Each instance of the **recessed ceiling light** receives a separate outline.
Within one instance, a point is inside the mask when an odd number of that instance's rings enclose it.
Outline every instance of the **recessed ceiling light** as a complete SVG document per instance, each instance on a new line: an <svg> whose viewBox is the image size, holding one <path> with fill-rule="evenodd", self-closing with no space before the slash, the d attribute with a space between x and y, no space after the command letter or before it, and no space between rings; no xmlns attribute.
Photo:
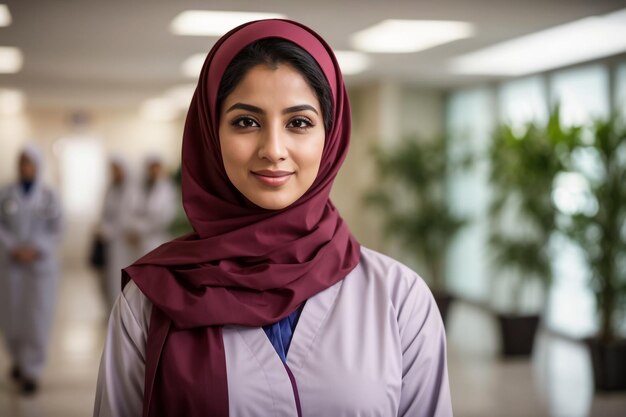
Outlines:
<svg viewBox="0 0 626 417"><path fill-rule="evenodd" d="M219 11L197 10L188 10L181 13L174 18L170 25L170 29L174 34L181 35L204 36L220 36L226 33L230 30L246 22L257 20L277 18L286 18L281 14L267 13L245 12Z"/></svg>
<svg viewBox="0 0 626 417"><path fill-rule="evenodd" d="M7 5L3 4L0 4L0 27L4 27L10 25L12 21L11 15Z"/></svg>
<svg viewBox="0 0 626 417"><path fill-rule="evenodd" d="M548 70L617 54L626 51L626 9L606 15L586 18L507 41L470 53L459 56L450 62L450 70L457 73L470 74L519 76Z"/></svg>
<svg viewBox="0 0 626 417"><path fill-rule="evenodd" d="M451 21L419 20L405 20L389 19L363 30L355 33L351 37L351 43L357 49L365 52L386 53L410 53L420 51L457 40L473 36L475 31L473 25L467 22Z"/></svg>
<svg viewBox="0 0 626 417"><path fill-rule="evenodd" d="M146 119L156 121L171 121L176 119L180 113L178 106L170 99L162 97L147 99L141 106L140 111L141 115Z"/></svg>
<svg viewBox="0 0 626 417"><path fill-rule="evenodd" d="M196 84L183 84L170 89L165 92L165 97L175 103L178 108L182 111L186 111L189 107L191 101L196 88Z"/></svg>
<svg viewBox="0 0 626 417"><path fill-rule="evenodd" d="M19 71L22 67L23 61L23 56L21 50L17 48L13 47L6 47L0 46L0 73L15 73Z"/></svg>
<svg viewBox="0 0 626 417"><path fill-rule="evenodd" d="M207 55L206 53L199 53L191 56L184 61L181 65L181 71L183 75L189 78L198 78Z"/></svg>
<svg viewBox="0 0 626 417"><path fill-rule="evenodd" d="M364 71L370 66L371 60L369 56L363 53L354 51L334 51L336 57L341 68L341 72L345 75L350 75L359 73Z"/></svg>
<svg viewBox="0 0 626 417"><path fill-rule="evenodd" d="M22 92L18 90L8 89L0 89L0 115L13 115L21 113L23 109L24 105L24 96Z"/></svg>

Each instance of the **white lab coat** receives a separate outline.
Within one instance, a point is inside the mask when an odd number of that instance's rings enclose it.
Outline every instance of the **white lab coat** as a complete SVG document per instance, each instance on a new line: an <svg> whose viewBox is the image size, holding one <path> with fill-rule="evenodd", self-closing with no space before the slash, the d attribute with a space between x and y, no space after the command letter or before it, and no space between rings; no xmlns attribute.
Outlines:
<svg viewBox="0 0 626 417"><path fill-rule="evenodd" d="M362 248L360 263L344 280L310 298L305 304L291 341L286 362L295 379L298 393L296 397L286 369L262 328L227 325L223 329L230 417L274 416L279 417L293 417L298 415L296 402L300 403L303 417L452 417L452 410L447 371L445 332L440 314L431 293L421 278L407 267L394 260L369 249ZM116 302L109 320L109 329L100 367L94 413L96 417L137 417L142 415L146 347L152 304L131 281Z"/></svg>
<svg viewBox="0 0 626 417"><path fill-rule="evenodd" d="M130 182L127 178L123 184L110 186L105 195L100 230L101 235L106 244L104 279L104 287L109 312L121 290L121 270L132 263L135 259L134 250L128 242L127 235L131 227L134 212L137 201L137 191L131 187Z"/></svg>
<svg viewBox="0 0 626 417"><path fill-rule="evenodd" d="M175 217L177 204L176 189L172 181L168 178L162 178L155 183L149 191L142 187L138 192L139 196L132 221L130 225L130 229L140 236L139 252L137 253L137 257L143 256L152 250L171 239L168 229Z"/></svg>
<svg viewBox="0 0 626 417"><path fill-rule="evenodd" d="M45 361L46 348L52 322L56 295L58 268L55 251L61 231L61 211L57 196L51 189L36 180L29 194L25 195L19 184L10 185L0 190L0 315L2 322L2 327L12 361L18 366L24 376L37 379L41 372ZM40 258L30 264L21 264L14 261L11 254L16 247L25 244L35 246L40 253Z"/></svg>

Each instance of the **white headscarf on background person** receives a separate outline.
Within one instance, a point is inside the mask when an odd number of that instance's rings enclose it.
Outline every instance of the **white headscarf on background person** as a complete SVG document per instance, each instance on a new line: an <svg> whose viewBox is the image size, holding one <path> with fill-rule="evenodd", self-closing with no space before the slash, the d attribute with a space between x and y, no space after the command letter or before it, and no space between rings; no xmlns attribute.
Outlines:
<svg viewBox="0 0 626 417"><path fill-rule="evenodd" d="M31 143L24 146L20 151L19 156L26 156L35 166L35 175L32 182L36 182L40 179L43 166L43 154L40 148L34 144Z"/></svg>
<svg viewBox="0 0 626 417"><path fill-rule="evenodd" d="M151 186L157 183L161 180L166 177L165 173L166 171L163 156L156 152L148 152L144 158L143 170L142 177L144 186L148 186L150 190ZM160 164L162 172L160 178L157 178L152 185L148 172L149 167L153 164Z"/></svg>
<svg viewBox="0 0 626 417"><path fill-rule="evenodd" d="M117 166L123 171L124 175L124 180L122 185L125 189L130 185L132 180L131 177L130 166L126 157L119 153L112 153L109 157L109 163Z"/></svg>

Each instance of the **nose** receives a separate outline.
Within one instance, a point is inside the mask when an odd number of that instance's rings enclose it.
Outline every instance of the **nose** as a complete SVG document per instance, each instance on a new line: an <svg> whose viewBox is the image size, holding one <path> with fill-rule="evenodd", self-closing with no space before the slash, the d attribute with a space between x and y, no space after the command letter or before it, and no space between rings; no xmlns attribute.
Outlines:
<svg viewBox="0 0 626 417"><path fill-rule="evenodd" d="M259 158L267 160L273 163L287 159L288 155L288 152L286 144L286 136L282 126L270 126L263 133L259 142L258 153Z"/></svg>

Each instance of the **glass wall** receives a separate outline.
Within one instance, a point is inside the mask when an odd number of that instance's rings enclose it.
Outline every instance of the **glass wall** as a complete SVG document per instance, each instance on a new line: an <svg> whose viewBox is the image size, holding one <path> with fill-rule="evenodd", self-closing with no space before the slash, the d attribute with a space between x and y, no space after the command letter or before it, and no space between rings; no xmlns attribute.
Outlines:
<svg viewBox="0 0 626 417"><path fill-rule="evenodd" d="M449 288L454 292L476 300L482 300L489 297L490 284L488 271L489 267L487 248L488 230L487 208L488 200L488 178L489 168L483 156L489 144L490 133L494 124L494 109L493 96L490 88L478 88L454 93L448 99L446 113L446 128L450 141L449 145L450 157L453 161L461 159L470 154L479 158L480 162L467 171L457 168L450 174L448 188L453 213L469 220L470 224L460 231L457 238L450 247L447 263L447 276Z"/></svg>
<svg viewBox="0 0 626 417"><path fill-rule="evenodd" d="M483 155L488 147L494 125L504 121L521 128L530 120L545 122L552 106L559 103L563 122L567 125L586 123L597 117L607 116L615 105L620 105L626 115L626 61L614 68L614 78L610 77L611 67L607 64L595 64L524 78L507 81L500 84L473 89L455 91L448 96L446 112L446 126L450 142L450 159L464 152ZM471 223L456 239L449 252L448 277L451 291L464 297L497 305L498 295L494 293L490 280L495 272L490 266L487 212L490 197L488 181L488 163L483 160L469 172L452 170L449 180L449 195L453 211L470 217ZM555 280L548 299L546 323L550 328L575 337L587 336L596 329L595 302L589 286L589 274L580 250L564 236L556 236L555 241L556 255L553 265ZM593 160L590 156L588 165L593 169Z"/></svg>
<svg viewBox="0 0 626 417"><path fill-rule="evenodd" d="M614 99L615 99L614 106L618 109L626 116L626 62L616 67L615 73L615 82Z"/></svg>
<svg viewBox="0 0 626 417"><path fill-rule="evenodd" d="M563 235L555 238L556 254L553 265L554 275L554 283L551 293L547 322L550 327L577 337L587 336L595 330L595 301L589 286L590 279L588 267L579 248ZM550 100L552 104L560 103L562 120L565 125L585 124L591 122L594 118L607 116L610 112L609 87L609 69L602 65L594 65L556 72L550 78Z"/></svg>
<svg viewBox="0 0 626 417"><path fill-rule="evenodd" d="M545 77L539 76L532 76L503 83L497 90L499 115L500 120L511 124L516 127L520 128L531 121L543 122L547 120L548 114L546 83Z"/></svg>

